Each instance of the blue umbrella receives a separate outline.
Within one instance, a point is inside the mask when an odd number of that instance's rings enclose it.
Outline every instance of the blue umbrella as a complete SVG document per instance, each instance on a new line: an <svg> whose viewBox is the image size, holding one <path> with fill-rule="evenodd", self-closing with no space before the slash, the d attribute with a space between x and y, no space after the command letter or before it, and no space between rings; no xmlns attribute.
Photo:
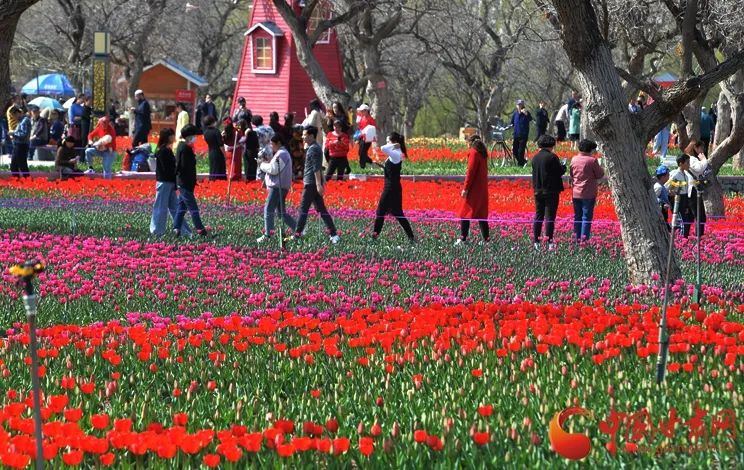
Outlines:
<svg viewBox="0 0 744 470"><path fill-rule="evenodd" d="M21 88L21 92L31 95L41 95L45 94L70 96L75 94L75 91L68 79L64 74L45 74L31 80Z"/></svg>
<svg viewBox="0 0 744 470"><path fill-rule="evenodd" d="M37 106L41 109L51 108L57 110L64 111L64 107L56 100L48 97L37 97L29 102L29 103Z"/></svg>

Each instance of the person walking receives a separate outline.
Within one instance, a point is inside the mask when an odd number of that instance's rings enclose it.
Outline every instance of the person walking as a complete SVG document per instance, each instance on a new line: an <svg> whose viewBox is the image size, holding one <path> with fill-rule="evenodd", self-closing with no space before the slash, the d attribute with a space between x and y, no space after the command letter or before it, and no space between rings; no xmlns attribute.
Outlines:
<svg viewBox="0 0 744 470"><path fill-rule="evenodd" d="M10 170L13 176L29 177L28 159L27 159L32 126L31 121L31 110L24 115L23 111L16 106L12 110L12 116L18 123L14 131L8 135L13 139L13 151L10 164Z"/></svg>
<svg viewBox="0 0 744 470"><path fill-rule="evenodd" d="M155 169L156 173L156 195L150 225L150 233L157 237L164 236L166 229L168 213L175 222L178 204L178 199L176 185L176 161L172 146L176 143L175 131L170 128L165 128L160 131L155 157L156 161ZM182 226L182 231L184 235L190 236L191 232L190 227L184 222Z"/></svg>
<svg viewBox="0 0 744 470"><path fill-rule="evenodd" d="M387 144L381 147L381 151L387 156L384 165L384 187L377 208L372 237L377 239L383 227L386 214L390 213L398 222L403 229L409 241L414 242L415 238L410 222L404 215L402 207L402 192L401 177L402 159L406 157L406 147L404 137L397 132L393 132L387 139Z"/></svg>
<svg viewBox="0 0 744 470"><path fill-rule="evenodd" d="M102 157L103 169L103 177L109 179L113 177L113 165L116 155L116 131L109 121L108 116L102 116L99 120L95 128L87 136L87 140L94 145L85 150L85 162L87 162L88 168L85 173L90 174L94 173L93 164L93 157L98 156Z"/></svg>
<svg viewBox="0 0 744 470"><path fill-rule="evenodd" d="M345 171L349 164L348 159L348 154L350 146L349 137L343 130L343 122L340 120L335 120L333 126L333 131L328 133L325 140L325 145L328 156L329 163L325 178L327 182L333 177L334 171L337 175L338 181L343 181L344 177Z"/></svg>
<svg viewBox="0 0 744 470"><path fill-rule="evenodd" d="M291 158L283 142L281 135L275 134L270 139L273 155L270 161L261 163L261 170L264 175L264 182L267 189L267 197L264 208L264 234L256 240L259 244L272 239L274 232L274 219L276 212L293 233L297 227L297 221L286 212L286 198L292 183L292 163Z"/></svg>
<svg viewBox="0 0 744 470"><path fill-rule="evenodd" d="M135 122L132 143L133 148L148 142L149 133L152 129L151 112L151 107L145 96L143 91L139 89L135 91L135 99L137 102L137 106L130 108L130 112L134 114L134 120ZM129 167L124 169L128 171Z"/></svg>
<svg viewBox="0 0 744 470"><path fill-rule="evenodd" d="M570 113L570 117L568 135L569 139L572 143L572 148L577 150L577 145L580 139L581 125L581 114L583 106L581 102L577 102L572 109Z"/></svg>
<svg viewBox="0 0 744 470"><path fill-rule="evenodd" d="M532 160L532 181L535 203L535 219L533 225L533 238L534 248L539 251L543 224L545 220L545 234L548 244L548 250L554 249L553 235L560 194L563 190L562 175L566 174L566 166L562 164L557 156L553 151L556 141L552 136L545 134L538 139L537 144L540 150L535 155Z"/></svg>
<svg viewBox="0 0 744 470"><path fill-rule="evenodd" d="M359 135L359 162L360 168L365 169L367 163L371 163L374 161L369 157L370 149L377 140L377 126L376 122L370 113L370 107L366 104L362 104L357 109L357 120Z"/></svg>
<svg viewBox="0 0 744 470"><path fill-rule="evenodd" d="M176 121L175 135L175 139L180 139L180 133L183 128L190 123L190 118L188 113L186 110L186 104L179 101L176 105L177 116Z"/></svg>
<svg viewBox="0 0 744 470"><path fill-rule="evenodd" d="M203 118L203 131L204 139L208 146L209 176L209 181L220 180L225 180L227 176L225 156L223 152L223 143L222 136L216 126L216 121L213 116L208 115Z"/></svg>
<svg viewBox="0 0 744 470"><path fill-rule="evenodd" d="M535 119L537 135L536 136L536 141L543 135L547 132L547 129L549 121L549 116L547 111L544 106L544 102L540 102L538 110L536 112L536 117Z"/></svg>
<svg viewBox="0 0 744 470"><path fill-rule="evenodd" d="M196 158L193 147L196 140L197 130L196 126L189 124L181 131L182 141L178 144L175 156L176 160L176 181L179 193L176 214L173 225L174 234L178 237L182 234L187 234L184 225L184 220L187 209L190 214L197 234L205 237L208 233L202 222L194 191L197 183Z"/></svg>
<svg viewBox="0 0 744 470"><path fill-rule="evenodd" d="M526 110L524 101L520 99L516 103L516 110L512 113L511 123L513 127L513 154L519 166L523 167L527 162L525 155L527 142L529 135L529 128L532 117L530 113Z"/></svg>
<svg viewBox="0 0 744 470"><path fill-rule="evenodd" d="M467 240L469 233L471 220L477 220L484 241L489 241L488 208L488 180L487 149L480 136L474 135L470 139L468 162L464 186L460 196L464 199L459 215L460 219L460 238L455 242L455 246L464 244Z"/></svg>
<svg viewBox="0 0 744 470"><path fill-rule="evenodd" d="M579 154L571 159L570 168L574 213L574 234L576 242L586 241L590 239L592 219L598 192L598 181L604 177L604 172L595 156L597 145L594 141L583 139L578 144Z"/></svg>
<svg viewBox="0 0 744 470"><path fill-rule="evenodd" d="M293 238L300 238L303 234L311 205L315 207L329 232L331 242L336 245L340 240L332 217L328 212L324 202L325 184L322 172L322 150L316 139L319 130L313 126L308 126L303 129L302 137L306 147L303 180L303 186L296 232Z"/></svg>

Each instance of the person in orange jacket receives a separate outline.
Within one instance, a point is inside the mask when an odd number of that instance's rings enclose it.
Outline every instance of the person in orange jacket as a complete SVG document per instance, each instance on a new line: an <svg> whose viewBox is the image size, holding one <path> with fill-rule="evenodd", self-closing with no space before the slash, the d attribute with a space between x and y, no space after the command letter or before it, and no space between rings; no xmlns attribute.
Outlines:
<svg viewBox="0 0 744 470"><path fill-rule="evenodd" d="M337 179L341 182L344 178L345 169L349 166L348 157L348 153L350 149L350 140L348 134L343 131L343 122L337 119L333 122L334 130L327 134L324 144L328 151L329 161L328 169L325 176L326 181L330 181L335 171L337 174Z"/></svg>
<svg viewBox="0 0 744 470"><path fill-rule="evenodd" d="M99 119L95 128L88 134L87 138L90 145L85 151L85 161L88 165L88 169L84 174L91 174L95 173L93 166L93 156L101 156L103 159L103 172L104 178L111 178L113 174L112 169L113 164L116 154L116 133L114 128L111 124L108 117L104 116Z"/></svg>

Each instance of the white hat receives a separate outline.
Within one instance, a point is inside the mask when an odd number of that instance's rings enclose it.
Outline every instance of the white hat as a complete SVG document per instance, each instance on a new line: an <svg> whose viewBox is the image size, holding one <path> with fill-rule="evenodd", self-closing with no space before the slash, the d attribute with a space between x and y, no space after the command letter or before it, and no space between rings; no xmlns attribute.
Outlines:
<svg viewBox="0 0 744 470"><path fill-rule="evenodd" d="M144 94L143 90L139 89L137 89L134 94L135 96L140 94Z"/></svg>
<svg viewBox="0 0 744 470"><path fill-rule="evenodd" d="M366 104L362 104L356 109L359 111L369 111L370 109L370 107Z"/></svg>

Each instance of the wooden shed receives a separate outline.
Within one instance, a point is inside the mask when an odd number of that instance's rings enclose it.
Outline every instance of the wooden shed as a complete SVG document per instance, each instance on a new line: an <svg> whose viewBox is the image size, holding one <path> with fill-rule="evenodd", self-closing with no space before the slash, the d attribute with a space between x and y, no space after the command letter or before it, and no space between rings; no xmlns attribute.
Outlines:
<svg viewBox="0 0 744 470"><path fill-rule="evenodd" d="M143 90L152 107L153 132L158 132L165 127L174 127L176 119L175 107L177 102L186 102L189 106L189 112L193 122L195 111L198 88L208 85L206 80L179 64L169 59L162 59L144 68L138 87Z"/></svg>
<svg viewBox="0 0 744 470"><path fill-rule="evenodd" d="M255 0L247 29L234 93L233 110L237 107L237 99L245 96L247 105L254 115L260 115L267 121L270 112L276 111L281 115L287 112L295 112L295 122L302 122L309 102L316 97L311 81L296 56L296 46L290 31L283 19L270 0ZM338 88L344 89L343 70L336 32L331 28L315 45L313 51L331 83ZM330 3L320 3L308 24L310 31L322 18L328 18L331 13ZM285 0L292 3L294 9L299 13L303 5L302 0Z"/></svg>

